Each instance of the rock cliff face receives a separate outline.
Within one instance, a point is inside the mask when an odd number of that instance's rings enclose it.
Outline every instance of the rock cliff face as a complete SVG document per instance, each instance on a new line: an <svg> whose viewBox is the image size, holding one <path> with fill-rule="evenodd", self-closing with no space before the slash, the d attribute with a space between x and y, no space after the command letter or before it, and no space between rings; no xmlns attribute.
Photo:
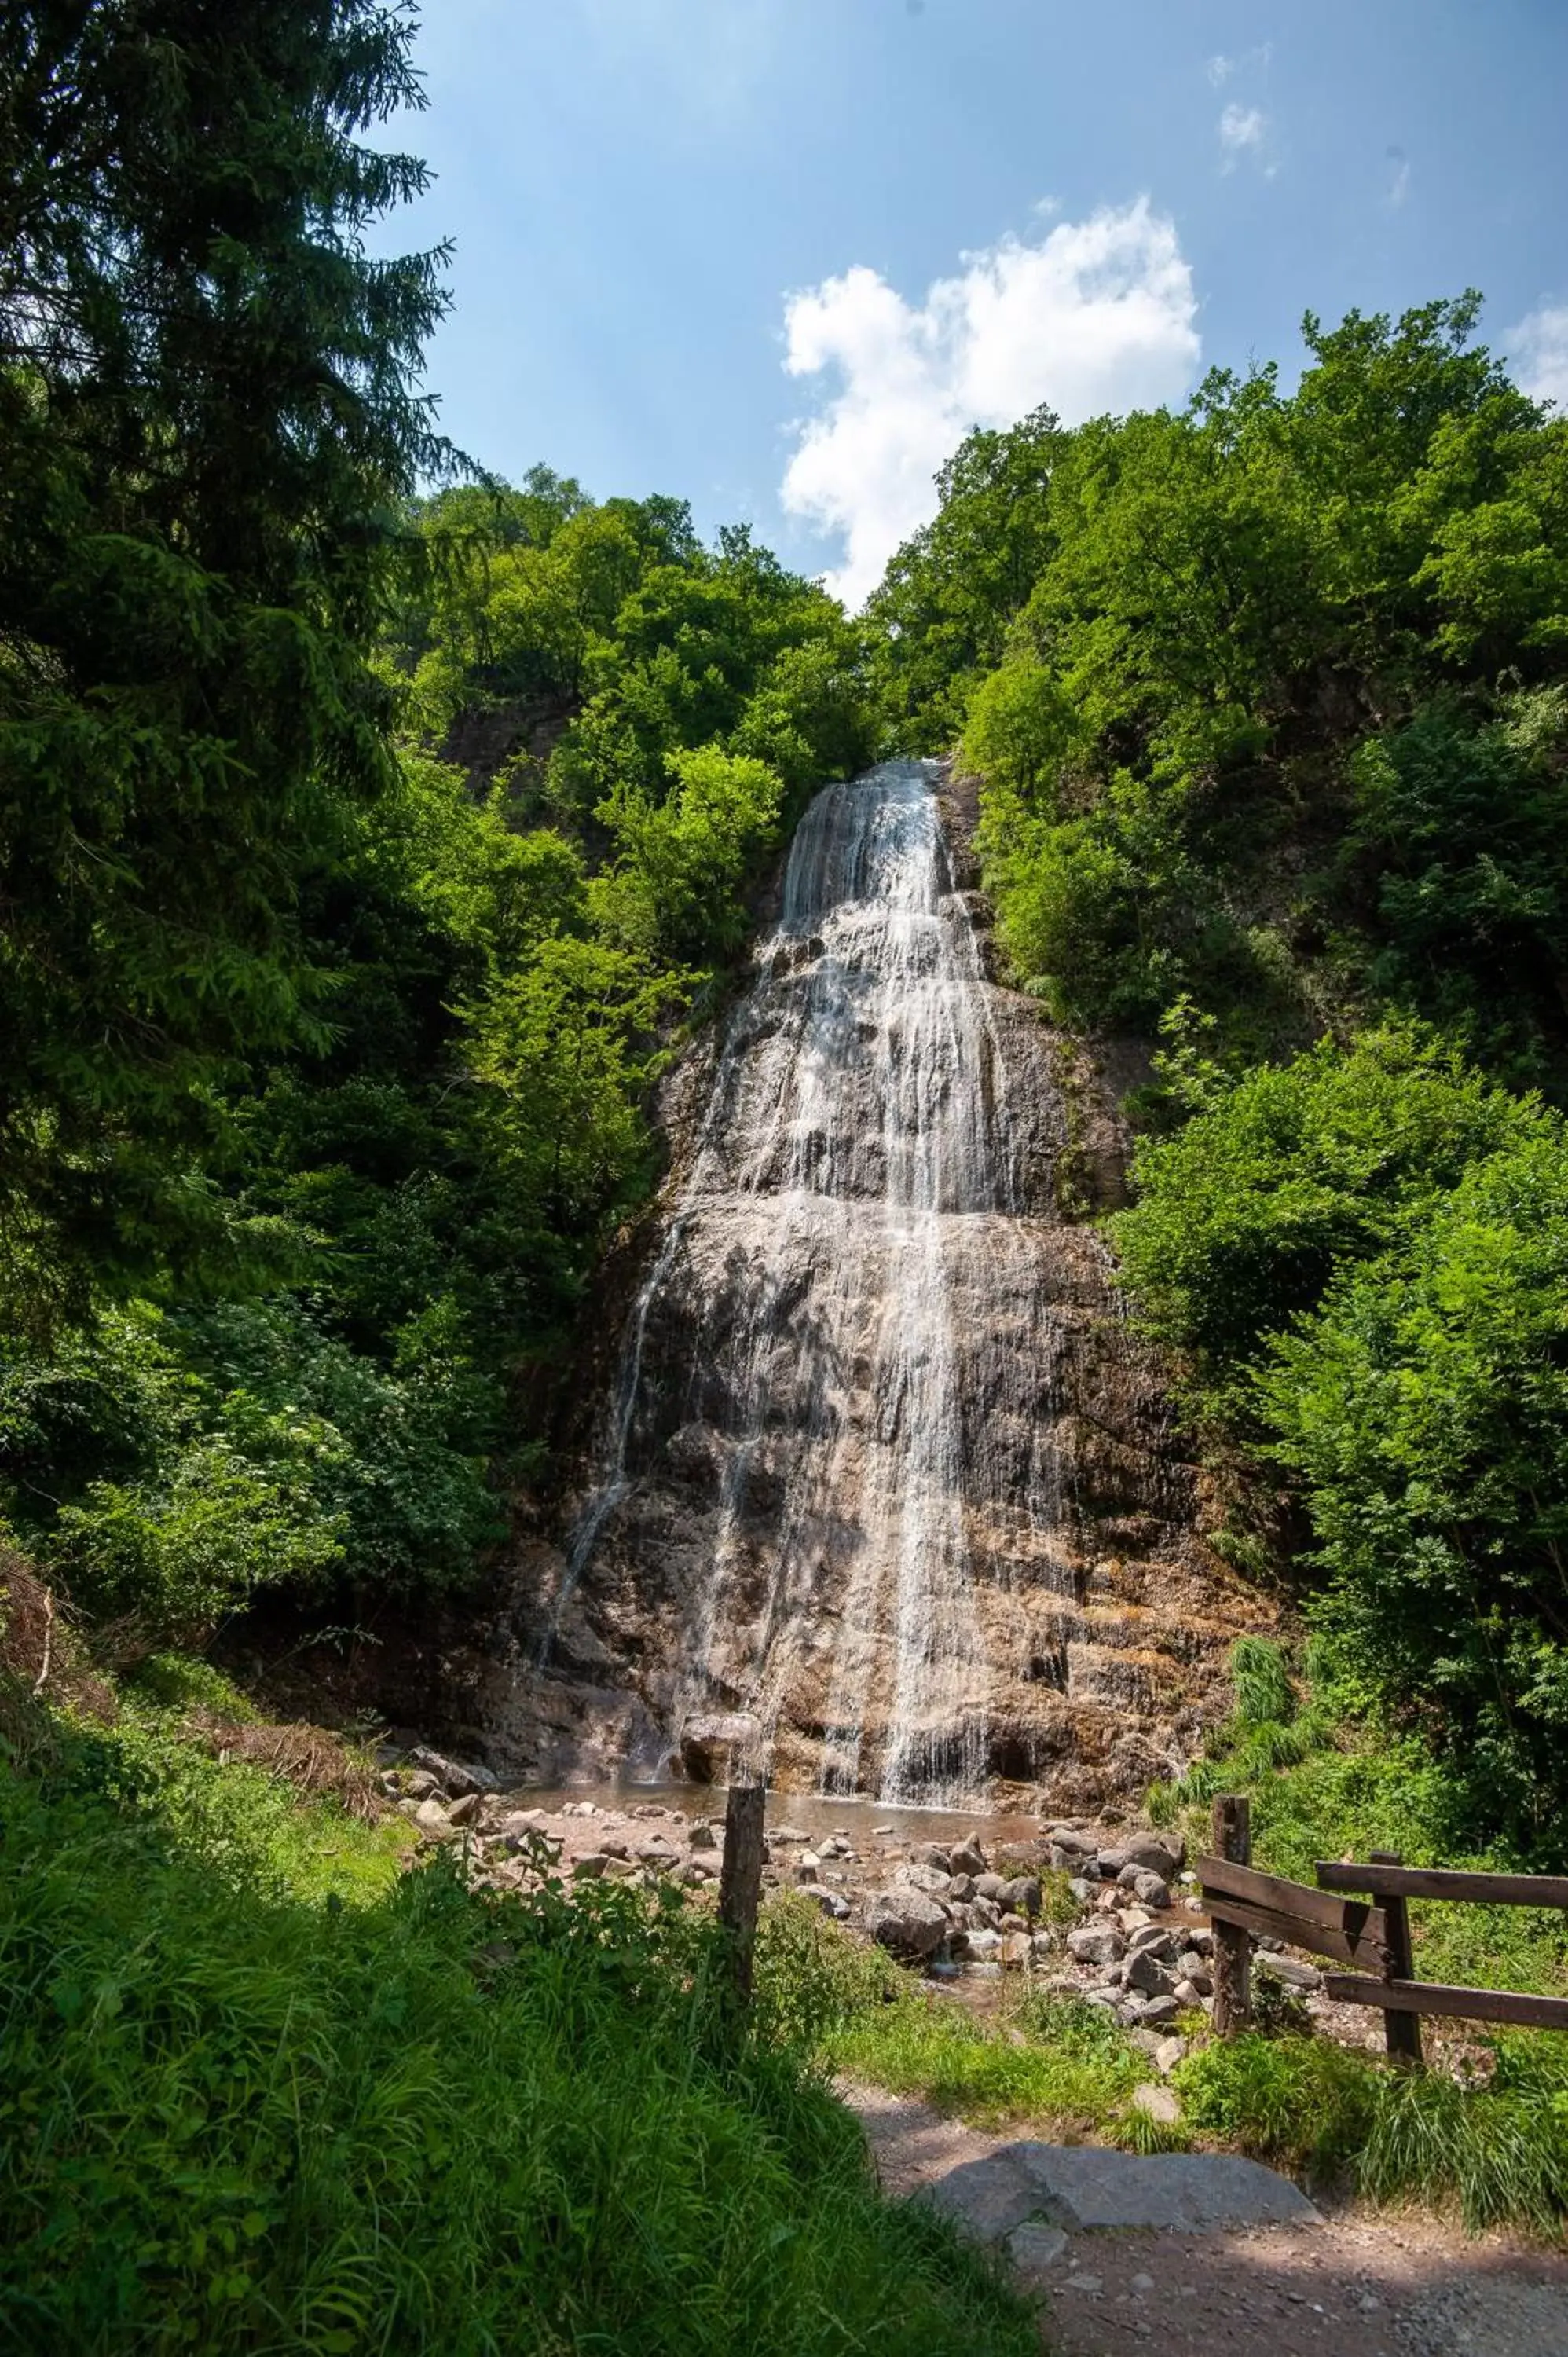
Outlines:
<svg viewBox="0 0 1568 2357"><path fill-rule="evenodd" d="M1219 1695L1225 1644L1264 1613L1197 1536L1197 1478L1172 1434L1155 1372L1126 1329L1098 1237L1063 1207L1085 1161L1081 1126L1032 1004L990 984L942 827L936 764L898 763L822 792L803 821L789 857L780 922L757 951L755 984L729 1023L697 1139L630 1317L591 1476L558 1548L537 1551L537 1599L496 1734L541 1771L711 1772L728 1735L754 1727L776 1782L954 1805L1029 1785L1055 1810L1133 1794L1188 1755Z"/></svg>

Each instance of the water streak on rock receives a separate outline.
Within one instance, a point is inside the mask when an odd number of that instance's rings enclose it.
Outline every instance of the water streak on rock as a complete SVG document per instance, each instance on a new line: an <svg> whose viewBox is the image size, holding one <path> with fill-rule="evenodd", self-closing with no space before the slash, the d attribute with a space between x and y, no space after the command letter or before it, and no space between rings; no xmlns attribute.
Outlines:
<svg viewBox="0 0 1568 2357"><path fill-rule="evenodd" d="M757 951L755 983L731 1021L689 1174L633 1310L595 1481L577 1515L535 1666L555 1679L637 1689L647 1769L715 1714L750 1714L786 1780L946 1805L980 1796L993 1777L1049 1781L1071 1797L1097 1761L1099 1792L1132 1783L1165 1758L1205 1680L1192 1674L1207 1636L1192 1611L1191 1474L1163 1447L1165 1411L1117 1316L1100 1245L1055 1209L1053 1178L1069 1138L1068 1113L1028 1007L987 982L966 899L956 889L936 796L937 765L901 762L821 792L800 825L789 861L780 922ZM1148 1573L1161 1555L1176 1577L1164 1626Z"/></svg>

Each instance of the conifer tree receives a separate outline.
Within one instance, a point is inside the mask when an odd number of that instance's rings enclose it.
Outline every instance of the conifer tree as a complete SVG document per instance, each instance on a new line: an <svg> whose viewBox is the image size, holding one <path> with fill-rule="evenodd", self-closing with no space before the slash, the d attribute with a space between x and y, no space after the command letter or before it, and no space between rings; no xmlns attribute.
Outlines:
<svg viewBox="0 0 1568 2357"><path fill-rule="evenodd" d="M301 945L295 906L301 868L329 857L348 811L384 785L386 712L368 654L409 494L447 457L416 381L424 342L442 312L444 249L386 261L366 251L369 225L427 184L421 162L363 144L365 131L424 100L411 60L413 12L392 0L17 0L0 13L0 1294L33 1309L98 1282L144 1283L175 1260L188 1279L235 1242L198 1169L212 1145L220 1090L251 1060L306 1039L328 1012Z"/></svg>

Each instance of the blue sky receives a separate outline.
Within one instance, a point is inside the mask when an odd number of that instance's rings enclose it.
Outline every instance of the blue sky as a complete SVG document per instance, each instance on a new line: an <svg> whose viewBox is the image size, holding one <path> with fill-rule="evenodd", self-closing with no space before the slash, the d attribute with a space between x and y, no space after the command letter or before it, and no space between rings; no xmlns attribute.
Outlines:
<svg viewBox="0 0 1568 2357"><path fill-rule="evenodd" d="M790 562L859 597L897 539L934 504L929 477L964 429L1048 401L1067 418L1183 395L1207 365L1274 357L1294 371L1303 310L1396 309L1476 284L1487 296L1484 332L1535 389L1568 397L1568 6L1552 0L1313 0L1273 8L1189 0L426 0L418 51L432 105L403 132L438 175L432 195L398 223L400 243L454 238L453 310L429 356L446 429L478 459L514 478L538 458L607 493L685 495L704 532L743 516Z"/></svg>

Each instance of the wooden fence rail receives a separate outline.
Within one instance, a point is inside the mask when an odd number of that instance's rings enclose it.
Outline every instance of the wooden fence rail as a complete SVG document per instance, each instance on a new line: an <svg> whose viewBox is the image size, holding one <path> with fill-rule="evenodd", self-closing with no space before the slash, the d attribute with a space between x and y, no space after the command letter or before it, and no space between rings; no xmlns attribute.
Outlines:
<svg viewBox="0 0 1568 2357"><path fill-rule="evenodd" d="M1423 2013L1568 2030L1568 1998L1422 1983L1415 1976L1408 1914L1409 1898L1568 1909L1568 1878L1410 1868L1394 1853L1374 1852L1369 1862L1318 1862L1316 1889L1251 1868L1247 1802L1224 1795L1214 1803L1213 1853L1196 1864L1202 1900L1215 1928L1215 2028L1219 2036L1232 2035L1251 2020L1250 1972L1254 1941L1267 1936L1363 1970L1324 1975L1325 1993L1334 2001L1381 2009L1390 2056L1414 2063L1422 2060L1419 2018Z"/></svg>

